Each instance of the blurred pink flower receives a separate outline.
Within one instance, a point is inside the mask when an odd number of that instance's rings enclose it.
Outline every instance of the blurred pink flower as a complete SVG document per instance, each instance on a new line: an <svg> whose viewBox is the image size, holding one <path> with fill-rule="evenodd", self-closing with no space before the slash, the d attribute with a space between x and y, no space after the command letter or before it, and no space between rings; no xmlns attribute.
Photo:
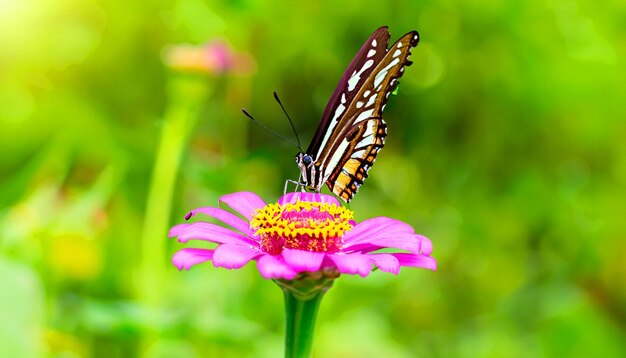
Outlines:
<svg viewBox="0 0 626 358"><path fill-rule="evenodd" d="M212 74L217 74L232 73L245 75L254 71L256 67L255 61L250 54L236 52L229 46L225 43L220 41L214 41L203 45L191 45L183 44L171 46L165 49L164 56L164 62L171 68L175 70L191 72L200 72Z"/></svg>
<svg viewBox="0 0 626 358"><path fill-rule="evenodd" d="M241 217L221 208L209 207L198 208L187 214L186 220L200 212L229 225L231 229L207 222L198 222L176 225L170 230L169 237L178 237L178 241L185 243L190 240L203 240L219 244L215 249L183 248L173 256L173 264L181 270L212 259L214 266L230 269L240 268L252 260L256 260L258 269L263 277L269 279L293 279L300 273L306 272L329 271L346 274L359 274L365 278L375 266L382 271L398 274L402 266L419 267L436 270L436 260L430 256L432 245L430 239L414 233L412 226L400 221L384 217L373 218L357 224L352 220L353 212L341 206L337 199L328 195L298 192L283 195L276 204L267 204L256 194L249 192L239 192L220 197L219 202L227 205ZM391 252L387 249L395 249L403 252Z"/></svg>

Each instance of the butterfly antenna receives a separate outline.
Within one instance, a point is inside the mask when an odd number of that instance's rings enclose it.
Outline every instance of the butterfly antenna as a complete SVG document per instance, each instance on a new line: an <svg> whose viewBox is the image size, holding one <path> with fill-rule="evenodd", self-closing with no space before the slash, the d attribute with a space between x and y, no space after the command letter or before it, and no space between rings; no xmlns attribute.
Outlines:
<svg viewBox="0 0 626 358"><path fill-rule="evenodd" d="M285 108L280 100L276 91L274 91L274 95L275 99L278 103L287 117L290 124L297 140L298 144L298 146L302 152L306 152L302 149L301 144L298 135L292 120L290 118Z"/></svg>
<svg viewBox="0 0 626 358"><path fill-rule="evenodd" d="M289 143L301 149L301 146L297 143L296 143L289 139L272 130L258 121L243 108L242 107L242 112L254 123L264 129L276 136Z"/></svg>

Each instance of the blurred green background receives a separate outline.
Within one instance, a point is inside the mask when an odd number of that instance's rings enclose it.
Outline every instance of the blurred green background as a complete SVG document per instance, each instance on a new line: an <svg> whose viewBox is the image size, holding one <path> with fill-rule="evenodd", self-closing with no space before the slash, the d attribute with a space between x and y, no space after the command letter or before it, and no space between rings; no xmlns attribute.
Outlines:
<svg viewBox="0 0 626 358"><path fill-rule="evenodd" d="M218 196L240 190L254 191L270 202L282 194L284 180L299 175L293 157L298 150L252 124L239 112L243 106L268 126L291 137L290 127L271 95L278 91L307 146L329 97L351 58L374 29L388 24L394 40L414 28L422 35L399 91L386 108L389 138L368 180L351 205L358 220L385 215L406 221L433 240L438 272L404 268L399 276L376 272L367 278L343 276L325 297L318 320L315 354L320 357L497 357L626 356L626 221L623 213L626 190L626 1L347 1L295 2L174 0L158 1L0 0L0 355L10 357L214 357L274 357L282 355L283 323L282 293L273 283L261 279L253 263L234 272L203 264L181 273L169 262L172 254L183 245L167 238L167 230L194 207L216 204Z"/></svg>

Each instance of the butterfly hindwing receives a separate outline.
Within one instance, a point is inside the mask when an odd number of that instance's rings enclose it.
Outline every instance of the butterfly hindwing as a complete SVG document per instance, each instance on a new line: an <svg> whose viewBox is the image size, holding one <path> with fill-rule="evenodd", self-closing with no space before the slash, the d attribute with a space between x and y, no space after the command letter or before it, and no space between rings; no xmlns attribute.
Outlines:
<svg viewBox="0 0 626 358"><path fill-rule="evenodd" d="M368 176L368 172L375 160L377 153L384 145L384 140L387 133L386 128L386 124L382 118L371 118L353 125L346 137L346 141L350 143L339 159L336 167L342 169L333 171L326 182L331 191L346 201L350 201Z"/></svg>

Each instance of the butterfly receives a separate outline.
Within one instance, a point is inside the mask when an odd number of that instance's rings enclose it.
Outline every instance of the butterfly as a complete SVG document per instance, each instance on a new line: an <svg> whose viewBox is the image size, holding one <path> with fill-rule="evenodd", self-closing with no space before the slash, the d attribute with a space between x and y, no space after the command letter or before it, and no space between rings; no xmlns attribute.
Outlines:
<svg viewBox="0 0 626 358"><path fill-rule="evenodd" d="M409 60L411 49L419 43L419 35L417 31L411 31L400 38L388 49L389 36L388 27L384 26L377 29L364 44L354 58L341 78L324 111L316 132L307 150L296 155L296 162L301 172L298 184L307 189L319 192L325 183L335 195L348 202L352 199L365 179L376 158L377 153L383 148L388 127L382 117L384 109L390 93L394 92L398 84L398 80L403 74L405 67L413 64Z"/></svg>

